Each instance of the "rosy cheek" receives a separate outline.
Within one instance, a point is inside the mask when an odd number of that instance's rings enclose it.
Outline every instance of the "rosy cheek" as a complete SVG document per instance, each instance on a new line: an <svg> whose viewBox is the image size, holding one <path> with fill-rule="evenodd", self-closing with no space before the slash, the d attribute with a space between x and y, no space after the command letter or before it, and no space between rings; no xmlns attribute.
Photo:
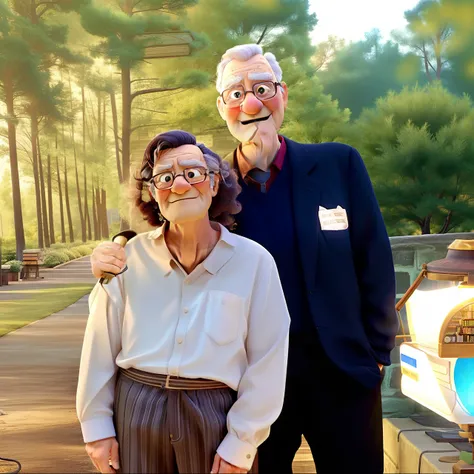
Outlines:
<svg viewBox="0 0 474 474"><path fill-rule="evenodd" d="M171 191L172 190L168 189L166 190L156 190L156 196L158 203L166 201Z"/></svg>
<svg viewBox="0 0 474 474"><path fill-rule="evenodd" d="M208 192L210 186L209 181L204 181L204 182L196 184L193 186L200 192L198 193L204 194Z"/></svg>
<svg viewBox="0 0 474 474"><path fill-rule="evenodd" d="M238 107L227 107L226 112L227 120L237 120L237 118L240 113L240 106L236 106Z"/></svg>
<svg viewBox="0 0 474 474"><path fill-rule="evenodd" d="M278 95L273 98L269 100L265 101L265 106L272 112L278 110L282 104L282 99Z"/></svg>

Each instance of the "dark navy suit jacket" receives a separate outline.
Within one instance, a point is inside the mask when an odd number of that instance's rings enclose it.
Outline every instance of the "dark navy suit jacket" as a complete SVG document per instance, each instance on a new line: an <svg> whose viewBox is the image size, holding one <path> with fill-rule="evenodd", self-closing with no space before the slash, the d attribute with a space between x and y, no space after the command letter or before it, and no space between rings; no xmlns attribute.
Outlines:
<svg viewBox="0 0 474 474"><path fill-rule="evenodd" d="M398 329L398 320L395 309L395 285L394 270L390 245L382 216L367 172L359 153L352 147L338 143L300 144L285 138L287 149L286 158L291 162L294 213L296 230L311 316L325 351L335 364L368 387L372 387L379 383L381 376L377 363L388 365ZM340 207L346 209L348 220L348 230L322 230L318 216L319 206L329 209Z"/></svg>

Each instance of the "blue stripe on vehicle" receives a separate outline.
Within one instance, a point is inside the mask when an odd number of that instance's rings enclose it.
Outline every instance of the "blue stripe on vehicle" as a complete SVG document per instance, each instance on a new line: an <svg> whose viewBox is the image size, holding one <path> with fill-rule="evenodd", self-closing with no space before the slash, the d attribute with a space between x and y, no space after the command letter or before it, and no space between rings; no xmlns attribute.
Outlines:
<svg viewBox="0 0 474 474"><path fill-rule="evenodd" d="M404 354L401 354L401 361L406 363L406 364L410 365L415 368L417 368L417 360Z"/></svg>

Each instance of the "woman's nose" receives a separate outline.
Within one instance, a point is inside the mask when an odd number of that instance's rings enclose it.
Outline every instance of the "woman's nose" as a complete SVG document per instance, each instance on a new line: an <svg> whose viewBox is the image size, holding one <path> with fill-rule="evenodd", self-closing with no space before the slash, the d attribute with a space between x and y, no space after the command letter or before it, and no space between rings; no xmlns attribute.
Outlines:
<svg viewBox="0 0 474 474"><path fill-rule="evenodd" d="M187 192L191 187L191 185L187 182L183 176L177 176L174 181L171 191L177 194L183 194Z"/></svg>

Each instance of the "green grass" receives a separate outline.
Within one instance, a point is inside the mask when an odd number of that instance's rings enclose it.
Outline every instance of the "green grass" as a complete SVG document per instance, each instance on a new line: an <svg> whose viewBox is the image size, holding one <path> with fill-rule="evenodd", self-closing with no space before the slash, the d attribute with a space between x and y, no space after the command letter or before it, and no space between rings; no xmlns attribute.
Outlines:
<svg viewBox="0 0 474 474"><path fill-rule="evenodd" d="M94 285L86 284L65 284L59 287L31 290L2 291L1 296L6 295L7 299L9 293L18 295L21 294L21 299L4 300L0 300L0 337L14 330L40 319L62 310L72 304L91 291Z"/></svg>

